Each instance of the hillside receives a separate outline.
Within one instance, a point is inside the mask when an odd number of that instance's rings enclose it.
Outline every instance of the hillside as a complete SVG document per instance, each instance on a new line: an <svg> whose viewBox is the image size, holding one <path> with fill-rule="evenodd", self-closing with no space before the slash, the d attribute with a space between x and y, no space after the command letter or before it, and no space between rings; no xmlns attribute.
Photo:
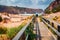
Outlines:
<svg viewBox="0 0 60 40"><path fill-rule="evenodd" d="M40 9L35 9L27 8L19 7L15 6L17 7L10 6L6 6L0 5L0 13L5 13L3 12L8 13L12 13L16 14L28 12L26 13L36 13L36 12L40 13L44 10Z"/></svg>
<svg viewBox="0 0 60 40"><path fill-rule="evenodd" d="M45 13L52 13L50 12L55 13L60 11L60 0L56 0L52 2L51 3L45 10Z"/></svg>

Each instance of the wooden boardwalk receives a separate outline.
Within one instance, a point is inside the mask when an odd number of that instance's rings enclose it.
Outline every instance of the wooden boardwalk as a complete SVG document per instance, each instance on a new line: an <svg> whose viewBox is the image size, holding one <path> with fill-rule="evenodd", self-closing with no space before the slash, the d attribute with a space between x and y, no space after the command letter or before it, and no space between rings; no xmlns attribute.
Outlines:
<svg viewBox="0 0 60 40"><path fill-rule="evenodd" d="M53 36L52 35L46 26L42 21L41 23L39 18L37 18L39 26L41 36L40 34L41 38L41 40L54 40Z"/></svg>

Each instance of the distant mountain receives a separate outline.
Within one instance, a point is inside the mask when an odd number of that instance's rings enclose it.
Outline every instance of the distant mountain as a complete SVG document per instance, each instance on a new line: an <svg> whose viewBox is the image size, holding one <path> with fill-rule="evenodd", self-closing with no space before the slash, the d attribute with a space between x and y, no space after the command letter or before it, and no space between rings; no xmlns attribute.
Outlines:
<svg viewBox="0 0 60 40"><path fill-rule="evenodd" d="M36 12L40 13L44 10L40 9L35 9L27 8L19 7L15 6L17 7L11 6L6 6L0 5L0 12L2 13L6 12L7 13L11 13L16 14L23 13L24 15L25 11L27 13L36 13Z"/></svg>

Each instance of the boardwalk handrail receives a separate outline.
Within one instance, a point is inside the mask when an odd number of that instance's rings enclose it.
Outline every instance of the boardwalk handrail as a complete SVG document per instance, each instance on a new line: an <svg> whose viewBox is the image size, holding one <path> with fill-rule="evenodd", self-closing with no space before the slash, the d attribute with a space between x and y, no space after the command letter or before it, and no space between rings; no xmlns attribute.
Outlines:
<svg viewBox="0 0 60 40"><path fill-rule="evenodd" d="M43 17L43 18L52 22L56 24L56 25L60 25L60 24L50 19L47 19Z"/></svg>
<svg viewBox="0 0 60 40"><path fill-rule="evenodd" d="M29 34L28 33L25 40L29 40L28 39Z"/></svg>
<svg viewBox="0 0 60 40"><path fill-rule="evenodd" d="M59 36L60 36L60 32L59 32L54 28L42 19L53 31Z"/></svg>
<svg viewBox="0 0 60 40"><path fill-rule="evenodd" d="M60 32L59 32L49 24L43 19L41 20L50 27L58 36L60 36Z"/></svg>
<svg viewBox="0 0 60 40"><path fill-rule="evenodd" d="M26 29L33 19L34 17L27 23L28 24L24 26L17 34L12 40L19 40L19 39L23 34ZM27 37L28 37L28 36L27 35Z"/></svg>

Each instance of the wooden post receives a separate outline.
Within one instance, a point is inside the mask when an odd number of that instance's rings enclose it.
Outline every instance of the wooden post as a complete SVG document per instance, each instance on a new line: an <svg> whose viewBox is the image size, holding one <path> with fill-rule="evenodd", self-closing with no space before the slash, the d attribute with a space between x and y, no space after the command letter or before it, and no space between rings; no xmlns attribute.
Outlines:
<svg viewBox="0 0 60 40"><path fill-rule="evenodd" d="M50 21L48 21L48 24L50 24Z"/></svg>
<svg viewBox="0 0 60 40"><path fill-rule="evenodd" d="M58 32L60 32L60 25L58 25ZM57 40L60 40L60 36L57 36Z"/></svg>
<svg viewBox="0 0 60 40"><path fill-rule="evenodd" d="M48 20L46 20L47 22L48 24Z"/></svg>
<svg viewBox="0 0 60 40"><path fill-rule="evenodd" d="M51 23L52 27L54 27L54 23L53 22Z"/></svg>

